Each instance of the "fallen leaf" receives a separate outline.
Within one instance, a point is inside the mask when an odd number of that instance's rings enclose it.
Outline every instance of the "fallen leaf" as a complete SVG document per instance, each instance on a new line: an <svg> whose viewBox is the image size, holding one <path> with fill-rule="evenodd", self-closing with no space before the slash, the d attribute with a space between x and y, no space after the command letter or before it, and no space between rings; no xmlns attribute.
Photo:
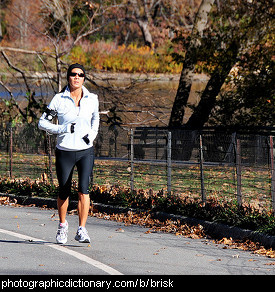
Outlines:
<svg viewBox="0 0 275 292"><path fill-rule="evenodd" d="M176 234L177 236L182 235L186 237L195 238L205 238L206 236L202 225L192 226L187 224L183 224L178 220L172 220L160 221L160 220L151 218L150 212L143 212L135 213L131 211L125 213L115 214L109 215L105 213L97 212L99 213L93 213L92 216L102 219L115 221L120 222L124 222L126 226L133 224L140 225L149 229L143 233L148 234L155 232L164 232ZM243 241L239 240L234 240L231 238L224 238L220 240L213 240L214 245L218 247L220 243L226 245L223 249L236 249L249 250L256 254L264 255L271 258L275 258L275 250L267 250L262 247L257 243L247 240ZM218 261L222 261L219 258ZM119 228L117 231L119 232Z"/></svg>
<svg viewBox="0 0 275 292"><path fill-rule="evenodd" d="M117 231L115 232L123 232L125 231L121 228L119 228L115 230Z"/></svg>
<svg viewBox="0 0 275 292"><path fill-rule="evenodd" d="M225 238L222 238L219 242L219 243L227 245L232 245L233 244L231 236L229 239L224 237Z"/></svg>

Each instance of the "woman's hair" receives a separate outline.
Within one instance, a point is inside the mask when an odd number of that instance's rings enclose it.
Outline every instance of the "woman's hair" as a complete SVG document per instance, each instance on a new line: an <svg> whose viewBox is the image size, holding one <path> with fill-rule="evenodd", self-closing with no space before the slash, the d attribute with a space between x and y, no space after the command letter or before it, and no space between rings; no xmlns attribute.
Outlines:
<svg viewBox="0 0 275 292"><path fill-rule="evenodd" d="M59 93L61 93L65 92L66 89L68 85L65 85Z"/></svg>
<svg viewBox="0 0 275 292"><path fill-rule="evenodd" d="M67 72L67 81L69 81L70 74L73 69L78 68L82 70L85 75L86 75L84 67L80 64L76 63L75 64L71 64L68 69ZM65 92L66 89L68 85L69 84L65 85L59 93L61 93ZM85 76L84 79L85 81Z"/></svg>
<svg viewBox="0 0 275 292"><path fill-rule="evenodd" d="M82 70L85 76L86 74L85 75L85 71L84 67L80 64L76 63L71 65L70 65L67 71L67 81L69 81L69 77L71 72L73 69L78 68Z"/></svg>

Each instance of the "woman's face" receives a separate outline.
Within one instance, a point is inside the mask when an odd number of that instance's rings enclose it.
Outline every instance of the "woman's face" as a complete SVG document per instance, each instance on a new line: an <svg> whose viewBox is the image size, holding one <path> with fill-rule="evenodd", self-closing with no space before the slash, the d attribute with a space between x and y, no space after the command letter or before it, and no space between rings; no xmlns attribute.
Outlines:
<svg viewBox="0 0 275 292"><path fill-rule="evenodd" d="M79 68L76 68L72 69L71 73L73 73L73 75L76 73L78 73L74 76L72 76L70 74L69 81L70 88L75 90L76 89L81 88L84 82L84 76L82 77L79 76L79 74L84 74L84 72Z"/></svg>

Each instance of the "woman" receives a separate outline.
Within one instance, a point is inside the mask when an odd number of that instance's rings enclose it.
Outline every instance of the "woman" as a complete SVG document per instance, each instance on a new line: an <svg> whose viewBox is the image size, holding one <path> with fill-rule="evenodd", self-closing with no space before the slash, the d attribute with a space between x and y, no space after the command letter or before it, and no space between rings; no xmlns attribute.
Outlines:
<svg viewBox="0 0 275 292"><path fill-rule="evenodd" d="M56 169L59 186L59 195L57 201L58 211L60 220L56 237L57 243L63 244L67 242L68 224L66 217L69 200L69 196L71 192L71 184L74 166L77 166L78 176L78 206L79 226L75 238L80 242L91 242L85 226L89 211L90 201L88 189L93 166L93 142L97 135L99 124L98 99L97 95L89 92L83 85L85 78L85 71L83 66L79 64L73 64L68 68L67 75L68 85L59 93L55 95L40 119L38 125L39 128L46 131L51 134L57 134L56 157ZM53 124L51 121L56 115L58 119L58 124Z"/></svg>

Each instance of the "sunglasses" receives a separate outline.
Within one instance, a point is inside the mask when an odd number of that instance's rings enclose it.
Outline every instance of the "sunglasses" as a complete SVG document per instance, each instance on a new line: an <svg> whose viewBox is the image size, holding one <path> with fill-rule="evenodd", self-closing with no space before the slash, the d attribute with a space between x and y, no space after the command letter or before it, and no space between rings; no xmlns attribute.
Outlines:
<svg viewBox="0 0 275 292"><path fill-rule="evenodd" d="M86 76L85 75L84 73L76 73L73 72L69 73L70 78L71 77L75 77L77 75L82 78Z"/></svg>

